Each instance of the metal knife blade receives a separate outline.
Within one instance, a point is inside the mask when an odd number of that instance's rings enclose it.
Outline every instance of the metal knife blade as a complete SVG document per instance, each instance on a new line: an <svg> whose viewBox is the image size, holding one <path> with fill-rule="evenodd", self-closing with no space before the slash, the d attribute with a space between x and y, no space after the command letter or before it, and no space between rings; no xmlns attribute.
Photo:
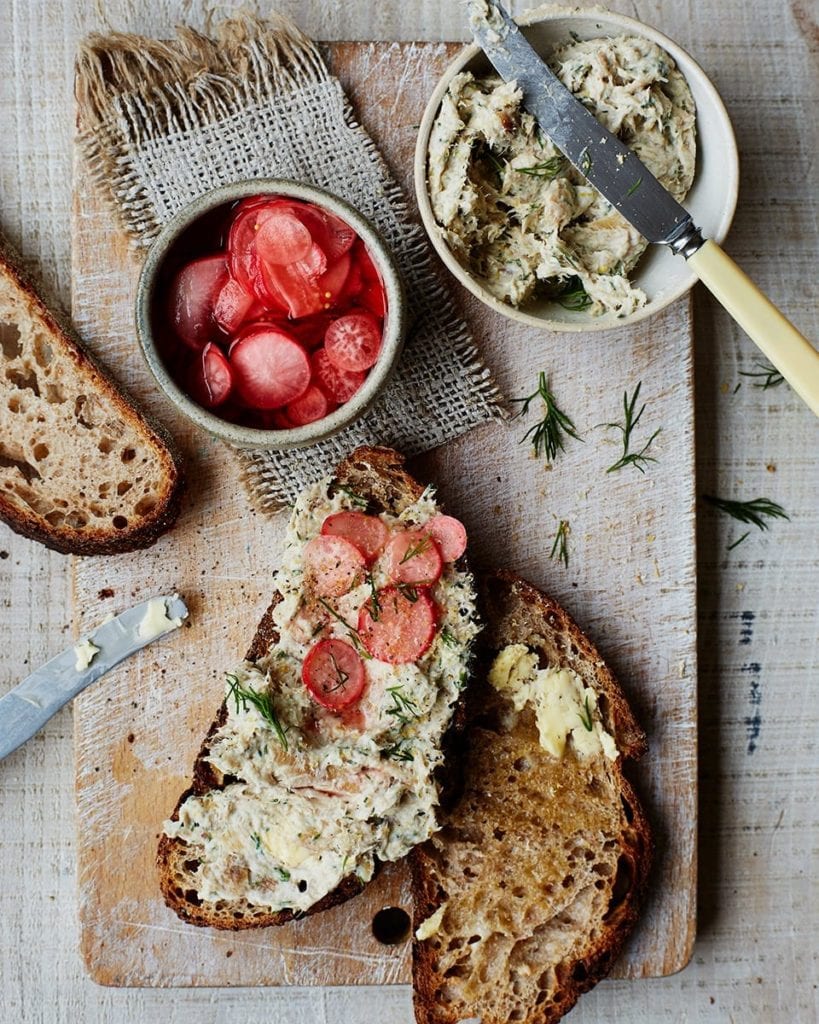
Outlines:
<svg viewBox="0 0 819 1024"><path fill-rule="evenodd" d="M545 133L575 166L638 231L651 242L670 244L675 251L684 251L693 231L703 243L688 213L663 187L633 152L603 126L583 104L576 99L538 55L512 18L496 0L467 0L470 28L476 41L505 82L515 80L522 93L523 106L534 116Z"/></svg>
<svg viewBox="0 0 819 1024"><path fill-rule="evenodd" d="M4 758L31 737L63 706L85 688L132 654L179 627L188 615L188 609L177 593L144 601L99 626L80 641L40 667L0 699L0 759ZM92 657L87 667L77 670L78 646L87 640L100 650L96 653L88 652Z"/></svg>

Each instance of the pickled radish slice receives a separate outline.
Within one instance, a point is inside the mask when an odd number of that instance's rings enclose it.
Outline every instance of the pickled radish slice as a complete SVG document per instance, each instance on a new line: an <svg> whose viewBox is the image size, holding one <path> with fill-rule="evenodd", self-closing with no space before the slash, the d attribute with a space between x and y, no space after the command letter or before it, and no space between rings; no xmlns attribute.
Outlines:
<svg viewBox="0 0 819 1024"><path fill-rule="evenodd" d="M327 211L321 211L327 227L328 240L326 247L327 254L329 259L337 259L349 251L353 245L357 236L355 230L342 219Z"/></svg>
<svg viewBox="0 0 819 1024"><path fill-rule="evenodd" d="M311 357L311 363L315 383L331 398L338 403L343 403L349 400L359 389L366 378L366 373L345 371L335 366L329 358L326 351L323 347L316 350Z"/></svg>
<svg viewBox="0 0 819 1024"><path fill-rule="evenodd" d="M288 321L284 329L308 349L313 350L322 345L327 328L333 320L329 313L320 313L297 320Z"/></svg>
<svg viewBox="0 0 819 1024"><path fill-rule="evenodd" d="M354 648L342 640L333 638L321 641L313 646L306 656L302 668L302 680L313 698L321 705L331 710L339 710L349 707L359 699L363 691L366 679L363 661Z"/></svg>
<svg viewBox="0 0 819 1024"><path fill-rule="evenodd" d="M423 530L431 535L437 545L442 557L445 562L454 562L464 554L467 544L467 534L464 526L457 518L440 514L433 517L424 524Z"/></svg>
<svg viewBox="0 0 819 1024"><path fill-rule="evenodd" d="M429 534L422 530L407 530L395 535L390 541L385 551L385 562L390 578L396 582L411 585L431 585L439 579L443 568L442 557L435 542Z"/></svg>
<svg viewBox="0 0 819 1024"><path fill-rule="evenodd" d="M359 296L359 300L364 307L376 317L383 318L386 311L386 298L383 286L380 281L365 284Z"/></svg>
<svg viewBox="0 0 819 1024"><path fill-rule="evenodd" d="M233 278L229 277L221 289L215 304L213 313L217 324L228 334L234 334L241 326L254 306L258 306L258 300Z"/></svg>
<svg viewBox="0 0 819 1024"><path fill-rule="evenodd" d="M293 402L289 403L284 409L293 426L299 426L314 422L323 418L327 415L330 409L330 403L327 397L318 387L311 385L304 394Z"/></svg>
<svg viewBox="0 0 819 1024"><path fill-rule="evenodd" d="M288 334L272 326L259 325L247 329L232 344L229 353L235 388L244 402L255 409L275 409L289 404L303 395L310 385L311 375L310 361L304 348Z"/></svg>
<svg viewBox="0 0 819 1024"><path fill-rule="evenodd" d="M355 260L351 260L351 265L347 280L345 284L343 298L346 300L356 301L364 285L364 280L359 265Z"/></svg>
<svg viewBox="0 0 819 1024"><path fill-rule="evenodd" d="M314 245L306 259L286 265L272 265L264 263L260 264L260 277L267 292L273 297L274 301L285 308L291 318L297 319L321 312L325 307L324 291L320 285L326 264L322 251Z"/></svg>
<svg viewBox="0 0 819 1024"><path fill-rule="evenodd" d="M327 271L328 263L326 255L319 245L313 244L304 257L288 264L292 268L293 272L297 272L304 275L309 278L317 278L323 275Z"/></svg>
<svg viewBox="0 0 819 1024"><path fill-rule="evenodd" d="M358 299L359 303L369 310L376 317L383 318L386 311L386 298L381 277L364 243L359 239L356 243L353 251L362 277L362 285Z"/></svg>
<svg viewBox="0 0 819 1024"><path fill-rule="evenodd" d="M356 510L347 510L328 515L321 528L322 535L339 536L350 541L364 555L368 562L373 562L384 548L389 538L389 531L385 523L378 517Z"/></svg>
<svg viewBox="0 0 819 1024"><path fill-rule="evenodd" d="M371 368L377 361L381 346L382 334L379 322L370 313L351 313L337 319L328 327L325 337L325 349L330 360L338 367L343 370L360 372Z"/></svg>
<svg viewBox="0 0 819 1024"><path fill-rule="evenodd" d="M311 591L321 597L336 597L347 593L364 579L366 567L366 560L362 552L346 539L339 537L320 535L308 542L303 553L305 582Z"/></svg>
<svg viewBox="0 0 819 1024"><path fill-rule="evenodd" d="M389 586L381 590L361 608L358 621L358 634L365 649L376 659L392 664L412 663L418 660L430 646L435 633L436 616L434 603L427 592L422 589L411 591Z"/></svg>
<svg viewBox="0 0 819 1024"><path fill-rule="evenodd" d="M207 409L214 408L225 402L230 395L233 387L232 371L228 361L221 349L213 343L208 343L197 358L189 382L190 395L199 405Z"/></svg>
<svg viewBox="0 0 819 1024"><path fill-rule="evenodd" d="M287 308L275 295L271 295L262 278L261 271L261 263L256 244L257 233L266 220L275 214L278 204L274 201L267 203L241 206L231 226L228 237L228 259L231 275L248 291L252 293L265 304L273 304L283 311Z"/></svg>
<svg viewBox="0 0 819 1024"><path fill-rule="evenodd" d="M270 425L277 430L290 429L297 425L292 422L287 414L286 407L283 409L276 409L269 413L270 419Z"/></svg>
<svg viewBox="0 0 819 1024"><path fill-rule="evenodd" d="M305 259L314 247L314 241L308 229L303 222L283 207L274 211L259 227L256 233L256 246L259 258L271 264L282 265Z"/></svg>
<svg viewBox="0 0 819 1024"><path fill-rule="evenodd" d="M346 283L350 272L351 260L349 255L344 255L335 262L318 281L318 288L323 310L330 309L337 305L344 295Z"/></svg>
<svg viewBox="0 0 819 1024"><path fill-rule="evenodd" d="M194 349L201 350L215 336L216 328L214 317L214 309L221 291L228 277L227 265L223 255L215 255L195 260L185 265L177 274L170 288L168 310L172 327L181 340Z"/></svg>
<svg viewBox="0 0 819 1024"><path fill-rule="evenodd" d="M355 231L345 221L326 210L307 204L294 205L293 212L309 229L314 241L324 250L329 260L334 261L341 257L351 249L357 237Z"/></svg>

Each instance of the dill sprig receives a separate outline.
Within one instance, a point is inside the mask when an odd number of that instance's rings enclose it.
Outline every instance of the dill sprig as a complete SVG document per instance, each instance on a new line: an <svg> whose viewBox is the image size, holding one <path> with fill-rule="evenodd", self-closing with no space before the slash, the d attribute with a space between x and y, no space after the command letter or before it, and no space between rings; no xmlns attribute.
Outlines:
<svg viewBox="0 0 819 1024"><path fill-rule="evenodd" d="M784 377L771 363L763 361L755 361L753 365L758 369L750 371L740 371L740 375L752 378L760 378L753 381L753 386L758 388L765 389L778 386L784 382Z"/></svg>
<svg viewBox="0 0 819 1024"><path fill-rule="evenodd" d="M381 749L382 756L389 759L402 762L412 762L414 759L410 743L408 739L402 739L390 746Z"/></svg>
<svg viewBox="0 0 819 1024"><path fill-rule="evenodd" d="M356 627L351 626L343 616L339 613L323 598L319 596L318 601L330 614L353 634L357 633Z"/></svg>
<svg viewBox="0 0 819 1024"><path fill-rule="evenodd" d="M553 560L556 556L568 568L569 560L567 542L570 529L568 520L560 520L549 557Z"/></svg>
<svg viewBox="0 0 819 1024"><path fill-rule="evenodd" d="M607 473L613 472L631 464L643 474L648 462L656 462L657 458L645 454L663 428L658 428L650 437L639 452L630 452L631 437L634 430L637 426L646 408L645 402L640 408L639 412L635 412L642 384L640 380L630 399L626 390L623 395L624 423L611 423L603 424L608 428L621 430L623 443L623 452L620 458L611 466L607 469Z"/></svg>
<svg viewBox="0 0 819 1024"><path fill-rule="evenodd" d="M368 572L367 581L371 591L370 605L371 607L371 616L374 621L378 621L381 613L381 608L377 590L371 568Z"/></svg>
<svg viewBox="0 0 819 1024"><path fill-rule="evenodd" d="M440 639L443 644L450 647L458 647L458 642L446 625L440 632Z"/></svg>
<svg viewBox="0 0 819 1024"><path fill-rule="evenodd" d="M587 308L592 304L592 300L583 286L579 277L573 275L567 281L565 286L561 292L555 296L555 301L564 308L571 311L582 311Z"/></svg>
<svg viewBox="0 0 819 1024"><path fill-rule="evenodd" d="M335 486L337 490L343 492L351 500L352 504L360 508L366 509L369 504L368 500L349 488L340 484L336 484Z"/></svg>
<svg viewBox="0 0 819 1024"><path fill-rule="evenodd" d="M587 695L585 699L584 706L585 713L581 712L579 716L583 725L587 731L592 732L593 730L593 721L591 711L589 707L589 696Z"/></svg>
<svg viewBox="0 0 819 1024"><path fill-rule="evenodd" d="M763 531L769 529L770 524L765 517L769 519L779 518L789 520L790 518L781 505L766 498L757 498L746 502L724 499L710 495L703 495L703 500L714 507L736 519L740 522L753 525Z"/></svg>
<svg viewBox="0 0 819 1024"><path fill-rule="evenodd" d="M360 655L366 659L371 659L372 655L368 652L361 641L359 631L354 627L323 598L319 597L318 601L330 614L334 618L342 625L346 628L350 635L354 646ZM380 604L379 606L379 615L380 613Z"/></svg>
<svg viewBox="0 0 819 1024"><path fill-rule="evenodd" d="M530 428L521 439L521 444L530 439L536 458L543 452L550 461L556 457L558 451L565 448L565 434L582 441L572 420L558 407L554 396L549 387L546 372L540 371L537 390L528 396L511 400L522 405L517 417L523 417L527 412L532 402L539 398L543 403L545 414L542 420Z"/></svg>
<svg viewBox="0 0 819 1024"><path fill-rule="evenodd" d="M739 546L750 535L750 531L747 531L743 534L736 540L727 546L727 550L730 551Z"/></svg>
<svg viewBox="0 0 819 1024"><path fill-rule="evenodd" d="M386 692L390 694L393 702L392 706L386 709L386 714L393 716L400 724L408 724L410 721L419 717L419 711L417 705L413 699L404 693L402 684L387 688Z"/></svg>
<svg viewBox="0 0 819 1024"><path fill-rule="evenodd" d="M271 726L284 750L288 749L286 730L282 725L276 713L269 691L257 691L249 687L242 687L237 676L227 673L226 678L228 682L229 694L235 701L236 711L246 711L249 703L255 707L260 714Z"/></svg>
<svg viewBox="0 0 819 1024"><path fill-rule="evenodd" d="M484 155L497 175L498 183L502 183L505 167L503 162L500 158L488 145L485 149Z"/></svg>
<svg viewBox="0 0 819 1024"><path fill-rule="evenodd" d="M335 657L331 652L330 657L336 677L338 681L335 685L329 688L328 692L334 692L340 689L344 689L345 685L349 678L349 673L346 673L339 665Z"/></svg>
<svg viewBox="0 0 819 1024"><path fill-rule="evenodd" d="M560 172L564 163L564 159L562 155L558 154L548 159L527 167L515 167L514 170L518 173L524 174L546 180L553 180Z"/></svg>
<svg viewBox="0 0 819 1024"><path fill-rule="evenodd" d="M416 544L409 547L400 560L399 565L402 565L417 556L424 553L430 549L431 538L425 534Z"/></svg>

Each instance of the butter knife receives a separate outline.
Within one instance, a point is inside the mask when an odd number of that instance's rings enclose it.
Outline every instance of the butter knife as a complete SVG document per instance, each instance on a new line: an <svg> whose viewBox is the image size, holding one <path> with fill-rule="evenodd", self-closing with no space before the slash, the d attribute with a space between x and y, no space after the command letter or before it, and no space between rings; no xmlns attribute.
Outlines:
<svg viewBox="0 0 819 1024"><path fill-rule="evenodd" d="M85 688L132 654L179 627L188 615L188 610L182 598L176 594L158 597L142 602L99 626L72 646L43 665L0 699L0 760L15 750L32 736L62 707Z"/></svg>
<svg viewBox="0 0 819 1024"><path fill-rule="evenodd" d="M668 245L672 251L686 259L690 267L814 412L819 417L819 353L714 241L705 239L687 211L664 188L633 152L596 120L593 114L570 92L542 60L498 0L467 0L470 28L476 41L505 82L514 80L522 92L522 104L535 118L545 133L583 175L649 242Z"/></svg>

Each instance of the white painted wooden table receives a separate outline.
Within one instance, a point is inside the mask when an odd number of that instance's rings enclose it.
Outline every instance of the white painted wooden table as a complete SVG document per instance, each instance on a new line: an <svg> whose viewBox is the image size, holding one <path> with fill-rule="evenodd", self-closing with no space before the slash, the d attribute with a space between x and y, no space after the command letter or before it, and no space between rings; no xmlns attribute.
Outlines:
<svg viewBox="0 0 819 1024"><path fill-rule="evenodd" d="M755 350L707 296L695 294L698 376L698 492L745 498L767 495L785 506L792 518L726 552L737 525L701 509L699 543L701 809L699 937L690 967L664 980L605 982L583 999L570 1018L573 1022L813 1022L819 1019L817 984L819 913L819 781L817 676L819 667L819 425L785 386L763 393L738 371L752 369ZM0 1022L245 1022L250 1021L409 1024L412 1018L408 989L120 990L98 988L86 978L77 952L71 712L66 709L31 743L0 765ZM617 1L610 5L659 26L695 55L715 80L735 123L743 166L739 211L727 248L812 339L819 338L817 139L819 31L809 0L703 0L685 5L666 0ZM68 300L72 56L78 38L88 30L110 28L161 34L182 17L202 25L205 9L234 10L241 1L157 0L151 3L132 0L1 0L0 22L0 226L43 269L54 292ZM0 527L0 693L67 644L69 635L69 562ZM317 38L462 38L463 12L456 0L287 0L278 5Z"/></svg>

